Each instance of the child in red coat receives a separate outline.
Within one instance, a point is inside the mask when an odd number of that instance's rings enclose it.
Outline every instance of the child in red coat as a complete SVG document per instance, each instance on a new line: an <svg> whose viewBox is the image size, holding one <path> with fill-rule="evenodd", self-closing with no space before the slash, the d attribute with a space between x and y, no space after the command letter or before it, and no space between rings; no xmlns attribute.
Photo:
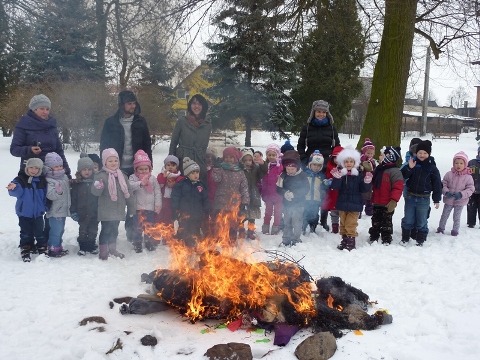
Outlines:
<svg viewBox="0 0 480 360"><path fill-rule="evenodd" d="M266 158L268 166L267 174L263 177L261 189L262 199L265 203L265 208L264 221L262 227L262 234L268 234L275 235L279 233L282 216L282 206L283 198L277 192L277 181L283 170L280 147L276 144L269 144L266 149ZM270 232L270 225L272 214L274 219L272 228Z"/></svg>
<svg viewBox="0 0 480 360"><path fill-rule="evenodd" d="M162 199L162 207L160 212L156 218L156 223L169 224L173 224L171 208L171 196L174 186L180 181L184 178L181 174L178 168L179 166L179 160L176 156L172 155L168 155L164 161L164 167L161 173L158 174L157 179L161 189Z"/></svg>
<svg viewBox="0 0 480 360"><path fill-rule="evenodd" d="M338 191L330 188L327 192L326 197L322 205L322 211L330 211L331 220L332 224L332 233L338 234L339 230L339 213L335 207L338 195ZM333 150L329 160L326 167L326 178L324 181L325 185L329 187L331 183L332 177L331 171L337 167L336 157L344 148L340 146L336 146Z"/></svg>

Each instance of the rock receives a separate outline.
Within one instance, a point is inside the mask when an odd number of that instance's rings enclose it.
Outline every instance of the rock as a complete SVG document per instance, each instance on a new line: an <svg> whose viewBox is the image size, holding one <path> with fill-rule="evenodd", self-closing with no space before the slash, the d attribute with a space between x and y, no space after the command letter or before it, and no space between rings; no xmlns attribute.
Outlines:
<svg viewBox="0 0 480 360"><path fill-rule="evenodd" d="M87 325L88 322L94 322L99 323L106 324L106 322L104 318L99 316L91 316L93 317L88 317L83 319L79 324L81 325L79 326L83 326Z"/></svg>
<svg viewBox="0 0 480 360"><path fill-rule="evenodd" d="M206 356L211 360L252 360L253 356L250 345L241 343L229 343L227 344L218 344L207 350L207 352L203 355Z"/></svg>
<svg viewBox="0 0 480 360"><path fill-rule="evenodd" d="M335 337L329 332L321 332L309 337L300 343L297 347L294 354L300 360L326 360L330 358L335 354L337 347Z"/></svg>
<svg viewBox="0 0 480 360"><path fill-rule="evenodd" d="M370 315L365 311L358 305L354 304L347 306L343 311L344 314L348 315L348 320L350 324L359 329L368 329L368 327L364 324L367 324L370 319Z"/></svg>
<svg viewBox="0 0 480 360"><path fill-rule="evenodd" d="M157 340L154 336L149 335L145 335L141 340L142 345L147 346L153 346L157 345L158 341Z"/></svg>

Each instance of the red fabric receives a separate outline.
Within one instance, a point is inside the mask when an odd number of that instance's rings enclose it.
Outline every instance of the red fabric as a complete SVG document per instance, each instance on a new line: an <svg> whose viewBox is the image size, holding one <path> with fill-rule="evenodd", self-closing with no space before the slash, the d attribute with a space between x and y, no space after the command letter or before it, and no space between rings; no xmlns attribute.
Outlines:
<svg viewBox="0 0 480 360"><path fill-rule="evenodd" d="M326 210L330 211L335 210L337 209L335 208L338 196L338 190L329 189L326 194L325 200L323 201L322 206L322 210ZM336 168L336 164L331 160L327 162L326 173L326 177L327 179L331 179L333 177L330 171Z"/></svg>
<svg viewBox="0 0 480 360"><path fill-rule="evenodd" d="M162 206L161 210L159 214L155 214L155 221L158 223L171 224L173 223L172 219L171 208L171 198L165 198L164 196L166 185L167 180L162 172L157 176L157 180L161 187L162 201ZM175 185L180 181L185 178L181 175L175 178Z"/></svg>
<svg viewBox="0 0 480 360"><path fill-rule="evenodd" d="M227 327L229 330L233 332L237 330L242 324L242 319L240 318L228 324Z"/></svg>
<svg viewBox="0 0 480 360"><path fill-rule="evenodd" d="M276 184L279 177L283 170L282 164L272 163L268 163L268 170L267 174L263 177L261 186L262 188L262 200L266 202L271 201L269 202L280 200L283 198L277 193L276 187L277 188Z"/></svg>
<svg viewBox="0 0 480 360"><path fill-rule="evenodd" d="M274 220L273 225L276 226L280 226L282 215L283 198L281 197L280 197L274 201L265 201L265 207L264 224L266 225L270 225L271 219L273 214Z"/></svg>
<svg viewBox="0 0 480 360"><path fill-rule="evenodd" d="M395 181L393 184L391 183L390 174L387 169L383 174L381 182L380 188L375 188L375 186L372 186L373 190L371 201L372 204L385 205L391 200L398 202L401 196L403 191L404 183L403 179Z"/></svg>
<svg viewBox="0 0 480 360"><path fill-rule="evenodd" d="M213 167L207 171L207 176L208 196L208 200L210 204L213 204L214 199L218 184L213 180L212 175L213 171Z"/></svg>

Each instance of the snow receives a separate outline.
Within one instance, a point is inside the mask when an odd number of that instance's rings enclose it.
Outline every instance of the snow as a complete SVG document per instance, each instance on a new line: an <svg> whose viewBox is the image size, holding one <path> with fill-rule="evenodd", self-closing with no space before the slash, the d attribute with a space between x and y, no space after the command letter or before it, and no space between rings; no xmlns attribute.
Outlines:
<svg viewBox="0 0 480 360"><path fill-rule="evenodd" d="M71 254L62 258L48 259L34 255L31 263L23 263L20 258L18 221L14 211L15 199L4 190L0 195L0 202L4 211L0 221L0 293L2 297L0 318L0 359L19 359L201 359L208 348L220 343L243 342L250 345L255 359L296 359L294 351L298 344L312 334L309 329L301 330L284 348L273 346L273 335L223 329L202 333L205 328L219 324L214 321L190 323L173 310L150 315L120 315L117 304L110 310L109 303L114 297L133 296L146 292L149 286L140 282L140 275L160 267L168 267L168 249L164 246L153 252L134 253L121 224L117 247L127 255L123 260L112 258L102 262L95 256L77 257L77 224L68 218L63 242ZM470 229L466 227L466 208L462 215L462 224L459 237L448 236L452 219L447 224L446 235L435 234L442 210L432 208L429 224L430 234L422 249L411 244L405 248L398 244L401 235L400 222L403 215L403 200L394 214L394 243L388 247L367 243L370 218L364 215L359 221L357 249L351 252L336 250L340 236L325 232L304 236L303 243L285 250L302 264L313 277L336 275L365 292L379 303L370 310L387 309L393 316L394 322L359 336L350 331L337 342L338 350L332 359L477 359L480 348L476 327L480 322L480 228ZM453 155L461 149L473 158L478 150L473 134L461 134L460 141L440 140L433 142L433 153L442 176L451 168ZM1 167L0 182L5 186L17 175L19 160L9 154L10 138L0 138ZM265 249L277 249L282 237L259 234L261 240L243 244L245 248L260 246ZM168 151L168 143L161 143L154 149L154 174L158 172ZM273 141L267 133L253 132L253 147L262 151ZM107 322L104 333L94 330L99 324L79 325L80 320L90 316L103 316ZM156 336L159 342L154 348L141 346L140 339L148 334ZM79 154L67 149L66 156L74 170ZM123 349L106 355L118 338L123 342ZM356 145L358 138L351 139L341 135L342 145ZM402 139L402 154L406 152L411 137ZM271 342L255 342L266 338ZM259 260L267 255L257 254ZM257 227L261 227L261 220L257 220ZM296 147L296 137L291 142Z"/></svg>

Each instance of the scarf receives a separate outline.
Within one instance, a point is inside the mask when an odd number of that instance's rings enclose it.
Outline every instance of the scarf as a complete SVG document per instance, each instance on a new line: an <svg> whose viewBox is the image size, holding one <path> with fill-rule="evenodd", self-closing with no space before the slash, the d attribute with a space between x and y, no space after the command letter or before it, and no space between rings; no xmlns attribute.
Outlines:
<svg viewBox="0 0 480 360"><path fill-rule="evenodd" d="M48 168L48 172L45 174L46 178L54 179L56 180L60 180L64 178L65 173L65 169L57 170L53 170L50 168Z"/></svg>
<svg viewBox="0 0 480 360"><path fill-rule="evenodd" d="M171 193L172 195L173 188L166 186L165 189L164 194L164 198L171 198ZM178 170L176 173L168 172L166 179L176 179L179 175L180 177L180 173ZM162 169L162 173L163 171L165 169Z"/></svg>
<svg viewBox="0 0 480 360"><path fill-rule="evenodd" d="M146 176L146 178L150 178L151 174L151 171L147 173L138 174L140 173L135 172L135 174L140 181L142 181ZM150 180L147 184L148 185L143 186L149 194L153 192L153 188L151 182L150 184Z"/></svg>
<svg viewBox="0 0 480 360"><path fill-rule="evenodd" d="M194 115L188 114L187 117L188 120L191 125L197 128L206 120L204 119L200 119L195 117Z"/></svg>
<svg viewBox="0 0 480 360"><path fill-rule="evenodd" d="M386 164L382 162L381 164L376 167L374 172L373 175L372 181L374 185L374 188L379 189L380 189L384 171L390 168L396 167L396 163L388 163Z"/></svg>
<svg viewBox="0 0 480 360"><path fill-rule="evenodd" d="M234 164L229 164L222 162L221 165L224 170L235 171L240 171L241 169L238 163Z"/></svg>
<svg viewBox="0 0 480 360"><path fill-rule="evenodd" d="M268 164L268 168L267 173L269 173L271 168L276 167L282 166L282 162L277 157L277 161L275 162L269 162Z"/></svg>
<svg viewBox="0 0 480 360"><path fill-rule="evenodd" d="M108 188L110 196L112 201L117 201L117 191L115 178L117 178L119 182L122 191L125 197L125 198L129 198L130 196L127 185L125 181L124 175L120 169L112 170L109 169L104 166L103 167L102 169L108 174Z"/></svg>
<svg viewBox="0 0 480 360"><path fill-rule="evenodd" d="M318 119L314 117L312 121L314 125L319 126L324 126L328 124L328 118L326 117L322 119Z"/></svg>
<svg viewBox="0 0 480 360"><path fill-rule="evenodd" d="M472 174L472 170L468 167L466 167L461 171L456 171L454 167L452 167L451 170L452 173L456 175L470 175Z"/></svg>

